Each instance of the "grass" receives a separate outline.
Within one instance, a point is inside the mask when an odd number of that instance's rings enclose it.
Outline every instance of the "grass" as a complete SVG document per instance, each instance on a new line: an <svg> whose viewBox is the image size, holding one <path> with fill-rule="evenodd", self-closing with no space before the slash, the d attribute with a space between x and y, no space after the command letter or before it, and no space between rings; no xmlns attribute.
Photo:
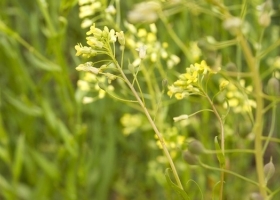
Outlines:
<svg viewBox="0 0 280 200"><path fill-rule="evenodd" d="M105 7L97 11L96 27L102 29L106 25L118 31L124 30L126 39L130 38L135 42L140 41L152 49L161 45L168 55L174 54L180 58L180 62L168 68L168 58L161 58L159 53L156 62L147 59L142 61L140 71L129 71L130 64L138 57L138 53L128 40L123 59L118 45L116 45L116 61L123 64L123 73L133 82L151 117L164 139L177 171L184 190L191 199L248 199L252 193L259 192L268 199L280 199L278 179L279 173L279 115L279 88L267 94L268 81L274 76L279 82L279 67L276 62L279 57L279 9L274 1L272 20L268 27L261 27L258 21L259 12L255 8L263 2L238 2L224 1L225 9L213 1L183 2L179 5L166 3L161 3L163 12L158 12L159 19L155 23L157 31L155 40L150 40L130 31L123 21L127 18L128 11L133 9L132 3L120 1L120 11L114 19L106 18L104 10L109 3L104 1L100 1ZM115 98L109 98L108 92L103 99L99 99L90 104L82 104L84 95L97 97L100 91L95 90L95 82L91 83L92 91L86 92L77 86L78 80L83 80L86 73L74 70L78 65L87 61L95 62L104 60L104 56L87 59L77 57L74 46L78 43L87 44L85 39L88 29L82 29L78 1L31 1L2 0L0 6L0 61L0 199L41 199L99 199L179 199L175 191L170 188L165 176L169 163L160 148L154 132L138 104L119 101ZM212 69L222 68L219 74L210 76L207 87L208 100L196 95L188 97L180 101L167 96L167 85L171 85L188 65L205 60ZM255 100L258 106L247 113L235 113L233 108L229 111L223 108L225 93L212 99L219 90L219 80L222 76L235 85L244 98ZM182 158L182 153L187 147L187 142L192 138L198 139L208 151L200 157L201 166L189 166ZM216 108L221 117L225 134L224 152L225 166L218 162L214 138L220 134L219 123L213 112L206 112L212 105ZM234 34L224 28L223 22L228 13L242 18L248 31ZM122 81L113 81L111 85L116 89L111 93L123 99L135 100L132 93ZM265 164L269 162L271 156L276 170L274 176L268 181L267 188L262 186L266 180L262 172ZM190 115L199 112L186 120L175 123L172 118L184 114ZM245 95L246 91L239 82L242 77L246 82L246 87L251 86L255 92ZM151 32L151 27L144 23L136 23L135 28ZM219 187L220 180L225 180L223 191ZM125 124L122 120L125 114L129 114ZM177 183L170 171L171 182ZM200 52L199 57L195 56L196 49ZM114 1L113 5L118 5L118 1ZM221 170L225 177L221 179ZM165 42L169 47L163 47ZM261 49L256 48L261 43ZM113 69L109 73L116 73ZM228 70L233 66L234 70Z"/></svg>

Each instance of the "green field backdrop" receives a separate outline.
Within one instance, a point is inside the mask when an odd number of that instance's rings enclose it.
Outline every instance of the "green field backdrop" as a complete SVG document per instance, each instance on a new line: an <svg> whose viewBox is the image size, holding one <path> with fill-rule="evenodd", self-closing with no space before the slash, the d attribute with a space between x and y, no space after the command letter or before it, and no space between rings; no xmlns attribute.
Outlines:
<svg viewBox="0 0 280 200"><path fill-rule="evenodd" d="M75 47L79 43L86 45L86 32L90 29L80 27L84 19L79 17L80 8L78 0L0 0L0 200L150 200L180 199L168 185L165 174L169 165L146 118L137 105L120 101L105 94L105 98L97 98L100 93L94 85L88 94L78 87L79 80L83 80L85 73L75 69L79 64L99 58L85 58L77 57ZM167 85L171 85L190 64L204 60L212 67L221 69L221 73L212 77L207 84L211 98L219 90L219 78L226 77L234 83L239 79L226 73L232 67L245 74L241 77L246 81L246 87L252 84L250 77L245 75L249 70L240 47L236 43L234 35L226 30L212 1L168 1L158 1L165 9L164 15L150 23L136 22L135 27L149 32L151 23L155 23L157 29L155 46L160 45L164 47L168 55L176 55L181 61L171 68L166 59L158 59L156 63L145 61L146 67L140 70L138 79L149 109L166 141L184 188L190 199L218 199L219 171L189 165L181 158L189 138L197 138L208 150L215 150L214 138L219 135L218 122L212 112L200 112L187 120L175 123L173 118L183 114L190 114L210 107L206 99L195 95L180 101L167 95ZM279 80L280 64L273 68L271 63L280 62L279 38L280 34L280 2L275 0L270 25L265 30L259 24L256 6L263 4L262 0L250 1L229 1L223 1L232 14L245 20L246 38L255 55L264 53L260 60L260 73L264 90L270 77L274 76ZM280 134L279 87L277 99L266 98L264 102L268 108L263 116L263 136L271 135L276 140L269 142L264 155L264 164L268 163L272 156L275 169L275 173L268 183L271 193L280 189L280 151L279 140ZM250 115L224 110L221 98L214 101L221 115L225 115L226 149L254 149L254 137L252 132L254 109ZM96 0L91 2L100 2L103 7L91 16L101 30L105 25L118 31L123 30L127 37L141 40L139 35L131 33L125 25L129 19L129 12L138 1L121 0L117 1ZM240 152L227 154L227 169L257 182L254 154ZM258 187L234 175L226 174L224 200L250 199L251 194L258 191ZM132 98L124 84L112 82L115 95ZM214 154L201 155L201 160L209 166L219 168L219 162ZM124 57L125 68L138 56L134 48L127 48ZM110 5L115 5L120 2L118 10L121 14L113 15L111 20L105 17L104 10ZM86 95L95 99L92 103L84 104L83 99ZM116 46L116 58L120 60L120 49ZM272 199L280 199L280 194L276 192ZM262 49L258 52L257 45L262 45Z"/></svg>

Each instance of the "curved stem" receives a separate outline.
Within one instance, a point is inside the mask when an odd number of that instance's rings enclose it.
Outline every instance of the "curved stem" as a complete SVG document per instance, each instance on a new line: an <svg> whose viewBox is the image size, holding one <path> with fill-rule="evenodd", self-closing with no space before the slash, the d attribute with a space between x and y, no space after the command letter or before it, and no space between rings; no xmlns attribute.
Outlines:
<svg viewBox="0 0 280 200"><path fill-rule="evenodd" d="M224 157L225 153L225 141L224 130L223 121L215 106L209 96L202 90L203 93L205 97L206 97L212 108L214 113L216 116L218 120L220 125L221 139L221 151ZM224 171L221 171L220 184L221 182L220 193L220 199L222 200L223 198L224 179L225 177ZM225 169L225 165L224 163L220 163L220 165L221 169Z"/></svg>
<svg viewBox="0 0 280 200"><path fill-rule="evenodd" d="M272 109L272 115L271 113L272 118L270 128L270 130L267 138L269 139L267 141L266 139L263 149L262 154L264 155L265 152L270 141L270 137L271 138L274 131L275 124L276 114L276 107L275 105Z"/></svg>
<svg viewBox="0 0 280 200"><path fill-rule="evenodd" d="M151 116L144 103L139 96L137 92L133 86L124 73L122 69L119 65L117 61L114 59L116 65L123 78L130 89L134 95L139 104L142 108L148 120L157 136L162 146L164 152L168 160L174 176L178 186L179 187L183 190L183 187L180 180L176 169L172 159L170 155L166 145L163 138L162 134L160 133Z"/></svg>

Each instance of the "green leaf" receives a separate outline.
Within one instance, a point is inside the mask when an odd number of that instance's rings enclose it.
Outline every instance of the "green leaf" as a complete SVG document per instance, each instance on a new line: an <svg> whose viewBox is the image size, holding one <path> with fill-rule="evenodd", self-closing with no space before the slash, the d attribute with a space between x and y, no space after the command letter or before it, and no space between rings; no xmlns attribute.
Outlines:
<svg viewBox="0 0 280 200"><path fill-rule="evenodd" d="M186 192L179 187L174 183L172 181L170 178L169 173L169 171L171 171L170 167L169 169L168 167L165 171L165 176L167 181L169 185L172 189L174 191L175 191L180 198L181 199L185 200L189 200L189 198Z"/></svg>
<svg viewBox="0 0 280 200"><path fill-rule="evenodd" d="M222 152L218 141L218 137L216 135L215 140L215 149L218 151L217 156L219 162L221 167L224 167L225 165L225 157Z"/></svg>

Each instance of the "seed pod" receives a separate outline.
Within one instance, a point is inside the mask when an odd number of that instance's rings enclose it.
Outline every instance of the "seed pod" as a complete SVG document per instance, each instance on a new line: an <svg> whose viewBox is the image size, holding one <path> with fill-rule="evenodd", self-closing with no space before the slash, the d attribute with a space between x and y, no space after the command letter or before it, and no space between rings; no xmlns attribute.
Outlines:
<svg viewBox="0 0 280 200"><path fill-rule="evenodd" d="M205 151L205 149L203 145L200 141L196 140L192 140L188 145L188 149L190 153L197 155L203 154Z"/></svg>
<svg viewBox="0 0 280 200"><path fill-rule="evenodd" d="M183 159L190 165L198 165L199 163L197 156L193 154L187 150L186 149L183 153Z"/></svg>
<svg viewBox="0 0 280 200"><path fill-rule="evenodd" d="M272 162L272 158L271 158L269 163L267 163L264 167L264 173L266 181L266 182L273 176L275 172L275 168L273 163Z"/></svg>
<svg viewBox="0 0 280 200"><path fill-rule="evenodd" d="M227 63L225 68L227 69L225 70L232 72L236 72L237 70L236 64L232 62L228 62L230 63Z"/></svg>
<svg viewBox="0 0 280 200"><path fill-rule="evenodd" d="M267 93L270 95L279 95L280 91L279 80L277 78L273 77L271 78L270 78L267 84Z"/></svg>

